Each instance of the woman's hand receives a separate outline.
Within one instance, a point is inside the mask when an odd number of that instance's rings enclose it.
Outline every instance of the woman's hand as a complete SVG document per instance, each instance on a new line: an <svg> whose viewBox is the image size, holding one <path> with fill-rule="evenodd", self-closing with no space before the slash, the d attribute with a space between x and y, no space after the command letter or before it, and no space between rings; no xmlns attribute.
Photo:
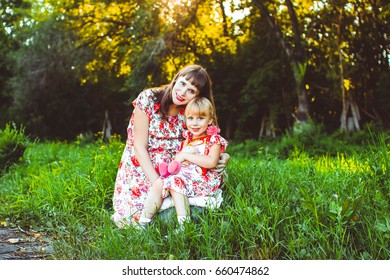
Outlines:
<svg viewBox="0 0 390 280"><path fill-rule="evenodd" d="M152 184L152 188L155 189L161 190L162 192L163 184L163 179L160 175Z"/></svg>
<svg viewBox="0 0 390 280"><path fill-rule="evenodd" d="M182 150L182 152L190 153L192 154L196 154L196 151L194 147L192 146L185 146Z"/></svg>
<svg viewBox="0 0 390 280"><path fill-rule="evenodd" d="M186 154L188 153L181 151L183 152L178 152L175 157L175 159L176 161L181 162L185 161L186 157Z"/></svg>
<svg viewBox="0 0 390 280"><path fill-rule="evenodd" d="M227 166L228 163L230 159L230 155L226 153L221 153L220 158L216 167L215 168L216 171L219 172L223 172Z"/></svg>

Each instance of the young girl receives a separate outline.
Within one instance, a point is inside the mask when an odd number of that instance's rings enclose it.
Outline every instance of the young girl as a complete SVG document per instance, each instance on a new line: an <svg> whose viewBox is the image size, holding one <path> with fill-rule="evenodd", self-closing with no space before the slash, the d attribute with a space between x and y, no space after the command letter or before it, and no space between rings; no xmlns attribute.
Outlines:
<svg viewBox="0 0 390 280"><path fill-rule="evenodd" d="M228 142L218 134L217 120L214 106L206 97L197 97L190 101L185 110L186 124L188 131L184 132L185 139L182 143L174 161L169 164L162 162L159 166L159 170L162 177L161 184L153 188L150 192L145 202L143 210L139 222L142 227L148 224L159 209L162 200L170 194L174 202L179 224L181 227L185 221L190 219L190 210L188 200L189 197L212 196L218 189L222 182L222 175L214 170L220 157L221 152L225 152Z"/></svg>

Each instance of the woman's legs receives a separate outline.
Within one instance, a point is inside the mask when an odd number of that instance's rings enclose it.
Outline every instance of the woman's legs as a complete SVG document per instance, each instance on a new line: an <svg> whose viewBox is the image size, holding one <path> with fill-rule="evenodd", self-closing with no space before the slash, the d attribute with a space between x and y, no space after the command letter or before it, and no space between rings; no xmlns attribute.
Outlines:
<svg viewBox="0 0 390 280"><path fill-rule="evenodd" d="M151 188L150 189L147 197L145 201L143 209L141 213L139 223L143 226L148 224L149 223L160 208L162 204L163 199L162 196L162 191L163 185L161 180L161 184L156 184Z"/></svg>

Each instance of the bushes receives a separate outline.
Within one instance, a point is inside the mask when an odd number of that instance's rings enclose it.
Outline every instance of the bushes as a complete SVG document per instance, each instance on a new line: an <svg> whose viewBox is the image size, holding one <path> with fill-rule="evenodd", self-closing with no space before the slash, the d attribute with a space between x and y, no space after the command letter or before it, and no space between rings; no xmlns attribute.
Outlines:
<svg viewBox="0 0 390 280"><path fill-rule="evenodd" d="M0 131L0 174L7 170L11 165L19 161L19 160L23 155L26 148L29 142L29 140L24 133L24 128L22 127L18 130L14 123L8 123L4 129Z"/></svg>
<svg viewBox="0 0 390 280"><path fill-rule="evenodd" d="M287 132L284 136L275 139L257 142L258 152L263 156L267 156L271 155L283 159L294 157L303 152L310 157L329 156L334 157L342 153L351 155L360 153L367 149L375 150L382 147L381 143L376 143L384 136L383 142L388 141L389 131L373 131L368 127L353 133L346 133L341 131L337 131L332 134L327 134L322 125L314 124L309 122L308 124L294 126L293 133ZM256 143L251 143L252 150L255 150ZM240 152L244 146L237 150ZM234 150L233 146L228 148Z"/></svg>
<svg viewBox="0 0 390 280"><path fill-rule="evenodd" d="M329 140L326 139L324 131L323 126L314 124L313 122L310 122L306 124L295 124L293 129L293 133L286 133L286 135L282 137L279 143L276 148L281 158L288 158L292 153L296 153L296 151L304 151L309 154L326 154L328 150L329 146Z"/></svg>

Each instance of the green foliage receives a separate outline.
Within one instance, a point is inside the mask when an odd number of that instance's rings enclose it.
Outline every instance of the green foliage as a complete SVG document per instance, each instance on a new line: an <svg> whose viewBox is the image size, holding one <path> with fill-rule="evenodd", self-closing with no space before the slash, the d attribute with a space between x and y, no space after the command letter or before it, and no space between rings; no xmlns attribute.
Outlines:
<svg viewBox="0 0 390 280"><path fill-rule="evenodd" d="M200 63L207 68L212 79L220 125L227 138L241 140L258 137L263 118L267 117L266 124L279 135L291 126L298 102L288 54L283 46L289 46L294 58L306 54L307 62L297 66L296 74L301 77L306 73L304 83L313 120L324 124L328 131L333 131L340 126L341 103L338 46L343 54L344 79L348 84L347 94L354 97L361 113L361 124L374 121L385 128L389 127L389 92L388 34L384 31L389 24L385 1L350 0L346 3L338 1L331 5L325 0L321 6L312 1L293 6L298 25L293 28L291 18L282 2L266 1L237 1L227 5L213 1L185 1L181 3L169 1L64 1L22 1L1 0L0 53L0 121L14 120L25 125L27 132L42 139L73 139L82 132L90 131L94 133L100 129L105 110L109 112L114 133L124 132L131 107L127 106L143 88L168 83L178 69L189 63ZM267 20L256 7L255 2L262 2L280 28L283 45ZM305 49L297 53L294 38L304 40ZM334 39L339 24L343 25L338 44ZM241 15L239 19L231 16L231 12ZM297 29L302 33L298 38Z"/></svg>
<svg viewBox="0 0 390 280"><path fill-rule="evenodd" d="M64 23L59 21L49 20L32 26L30 30L26 30L24 35L30 40L30 44L24 44L13 53L13 60L12 67L13 75L8 84L8 90L13 102L10 111L18 122L24 124L29 134L45 139L73 139L79 133L88 130L88 125L93 127L94 121L100 124L104 116L104 108L99 100L102 96L97 97L98 91L87 86L82 87L79 81L81 69L85 66L85 61L90 55L87 48L77 49L74 45L77 36L74 32L63 29ZM95 116L96 112L101 116Z"/></svg>
<svg viewBox="0 0 390 280"><path fill-rule="evenodd" d="M22 156L29 143L29 139L24 133L24 127L20 127L19 130L14 123L8 123L4 129L0 130L0 174L7 170L9 167L15 163L17 163Z"/></svg>
<svg viewBox="0 0 390 280"><path fill-rule="evenodd" d="M116 137L111 143L103 143L99 141L92 144L65 144L53 142L49 143L33 143L26 150L21 164L15 166L1 178L1 217L10 210L9 220L27 227L30 226L35 227L64 230L63 235L71 219L82 220L98 219L104 209L110 207L112 187L119 161L120 151L123 145ZM76 222L75 226L79 226Z"/></svg>
<svg viewBox="0 0 390 280"><path fill-rule="evenodd" d="M390 236L389 195L389 149L388 136L378 133L367 146L361 146L359 152L347 153L339 152L335 157L328 154L311 157L306 150L296 150L283 160L275 156L277 144L248 141L244 144L232 143L230 147L231 158L227 171L229 175L221 208L214 211L205 210L198 212L194 223L188 225L184 236L171 233L176 226L174 215L159 219L144 233L131 228L119 230L109 218L113 212L111 199L117 168L124 145L116 136L108 144L101 141L90 143L76 141L69 144L57 142L35 143L28 146L20 163L11 167L0 179L0 221L12 226L44 230L51 234L54 244L54 258L61 259L244 259L389 259L390 255L388 244Z"/></svg>
<svg viewBox="0 0 390 280"><path fill-rule="evenodd" d="M332 141L330 141L329 137L326 137L323 126L314 124L311 120L308 123L304 124L295 123L293 129L292 133L287 132L281 139L280 143L277 145L278 155L282 158L286 158L298 151L304 151L310 155L316 155L330 153L333 155L338 152L333 149Z"/></svg>
<svg viewBox="0 0 390 280"><path fill-rule="evenodd" d="M280 158L285 159L303 152L311 157L315 157L325 155L336 156L340 153L346 153L350 154L359 153L366 146L374 149L377 147L375 138L384 135L389 135L381 132L372 132L369 127L356 132L347 134L341 131L337 131L330 135L326 133L322 125L317 125L310 121L308 124L301 125L297 124L295 125L292 133L287 132L284 136L276 139L259 142L257 144L260 149L262 154L271 154ZM256 141L252 144L256 146ZM382 136L386 138L387 136Z"/></svg>
<svg viewBox="0 0 390 280"><path fill-rule="evenodd" d="M379 111L379 115L383 116L387 116L383 121L382 119L380 123L382 126L387 124L385 119L389 120L390 104L390 98L389 94L390 86L390 71L388 71L380 74L380 75L377 82L375 90L374 88L374 93L376 97L374 100L375 104L375 106Z"/></svg>
<svg viewBox="0 0 390 280"><path fill-rule="evenodd" d="M89 132L79 134L76 138L75 143L77 145L86 145L94 143L97 139L98 141L97 137L100 135L94 135L92 132L88 131ZM102 137L99 138L102 139Z"/></svg>
<svg viewBox="0 0 390 280"><path fill-rule="evenodd" d="M246 140L242 142L238 142L230 141L227 149L227 153L228 153L234 157L253 157L258 155L262 145L257 141L253 140Z"/></svg>

